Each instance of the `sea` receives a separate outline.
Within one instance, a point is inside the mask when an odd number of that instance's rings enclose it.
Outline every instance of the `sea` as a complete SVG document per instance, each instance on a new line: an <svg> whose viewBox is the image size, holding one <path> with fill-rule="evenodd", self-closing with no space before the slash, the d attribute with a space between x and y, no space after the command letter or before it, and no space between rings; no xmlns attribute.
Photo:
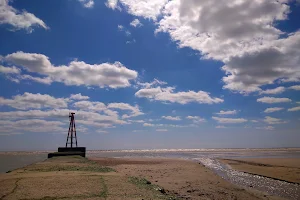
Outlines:
<svg viewBox="0 0 300 200"><path fill-rule="evenodd" d="M240 158L300 158L300 148L275 148L273 149L155 149L133 150L93 150L87 151L87 157L101 157L124 158L177 158L189 160L200 163L213 171L218 175L234 184L245 187L259 190L274 195L284 197L290 199L300 199L300 184L296 184L251 174L240 172L233 169L229 166L218 161L218 158L225 158L229 159ZM0 152L0 173L4 173L19 168L47 159L47 152L43 151L36 151L32 152Z"/></svg>

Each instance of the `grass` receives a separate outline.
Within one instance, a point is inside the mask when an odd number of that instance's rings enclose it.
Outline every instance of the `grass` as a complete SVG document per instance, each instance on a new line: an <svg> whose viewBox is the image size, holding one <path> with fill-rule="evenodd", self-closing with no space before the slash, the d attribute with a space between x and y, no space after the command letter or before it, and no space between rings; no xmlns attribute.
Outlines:
<svg viewBox="0 0 300 200"><path fill-rule="evenodd" d="M39 167L26 170L27 171L47 172L60 171L81 171L98 172L103 172L103 173L107 172L111 172L116 171L113 169L108 167L94 166L80 166L72 165L70 166L47 166L39 168Z"/></svg>
<svg viewBox="0 0 300 200"><path fill-rule="evenodd" d="M105 181L103 177L101 175L101 178L103 186L103 190L100 194L99 197L106 198L108 197L108 193L107 184L106 186Z"/></svg>
<svg viewBox="0 0 300 200"><path fill-rule="evenodd" d="M151 183L151 182L144 178L135 177L131 176L128 181L133 184L139 187L140 188L142 188L153 191L160 199L171 200L178 200L180 199L176 197L166 193L166 191L161 187L157 185Z"/></svg>
<svg viewBox="0 0 300 200"><path fill-rule="evenodd" d="M44 162L39 164L35 164L27 168L26 171L48 172L59 171L80 171L99 172L103 172L101 173L110 172L114 172L115 170L111 168L107 167L101 166L97 163L89 160L80 156L66 156L64 157L54 157L49 159Z"/></svg>

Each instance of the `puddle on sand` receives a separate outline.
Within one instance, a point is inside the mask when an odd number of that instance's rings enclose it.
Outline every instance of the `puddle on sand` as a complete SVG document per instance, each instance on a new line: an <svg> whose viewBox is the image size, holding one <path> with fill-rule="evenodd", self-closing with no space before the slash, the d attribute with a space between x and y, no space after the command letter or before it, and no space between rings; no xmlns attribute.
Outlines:
<svg viewBox="0 0 300 200"><path fill-rule="evenodd" d="M229 181L240 186L250 187L261 191L269 193L269 194L291 199L300 199L300 185L272 179L256 175L252 175L247 173L240 172L232 169L227 165L224 164L215 159L205 157L207 158L194 158L193 160L199 161L201 163L205 166L212 170L224 179Z"/></svg>

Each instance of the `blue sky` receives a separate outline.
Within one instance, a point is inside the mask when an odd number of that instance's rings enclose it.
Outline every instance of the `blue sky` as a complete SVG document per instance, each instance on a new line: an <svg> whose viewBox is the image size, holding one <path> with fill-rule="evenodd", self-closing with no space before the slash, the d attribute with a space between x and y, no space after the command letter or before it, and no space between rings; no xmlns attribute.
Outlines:
<svg viewBox="0 0 300 200"><path fill-rule="evenodd" d="M74 110L77 128L79 145L92 149L137 149L160 148L218 148L299 147L300 136L299 132L300 108L300 36L299 27L300 7L298 1L256 1L248 0L218 1L118 0L96 1L91 0L47 1L0 0L0 85L0 150L51 150L64 145L68 126L68 113Z"/></svg>

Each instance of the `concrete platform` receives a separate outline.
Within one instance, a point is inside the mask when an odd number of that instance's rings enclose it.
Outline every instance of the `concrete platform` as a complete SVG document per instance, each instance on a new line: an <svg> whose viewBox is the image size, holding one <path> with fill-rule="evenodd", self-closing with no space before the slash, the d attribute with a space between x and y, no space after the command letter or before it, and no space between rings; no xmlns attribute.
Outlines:
<svg viewBox="0 0 300 200"><path fill-rule="evenodd" d="M78 155L84 157L86 156L86 147L59 147L58 150L58 152L50 153L48 154L48 158L50 158L60 156L69 156Z"/></svg>

